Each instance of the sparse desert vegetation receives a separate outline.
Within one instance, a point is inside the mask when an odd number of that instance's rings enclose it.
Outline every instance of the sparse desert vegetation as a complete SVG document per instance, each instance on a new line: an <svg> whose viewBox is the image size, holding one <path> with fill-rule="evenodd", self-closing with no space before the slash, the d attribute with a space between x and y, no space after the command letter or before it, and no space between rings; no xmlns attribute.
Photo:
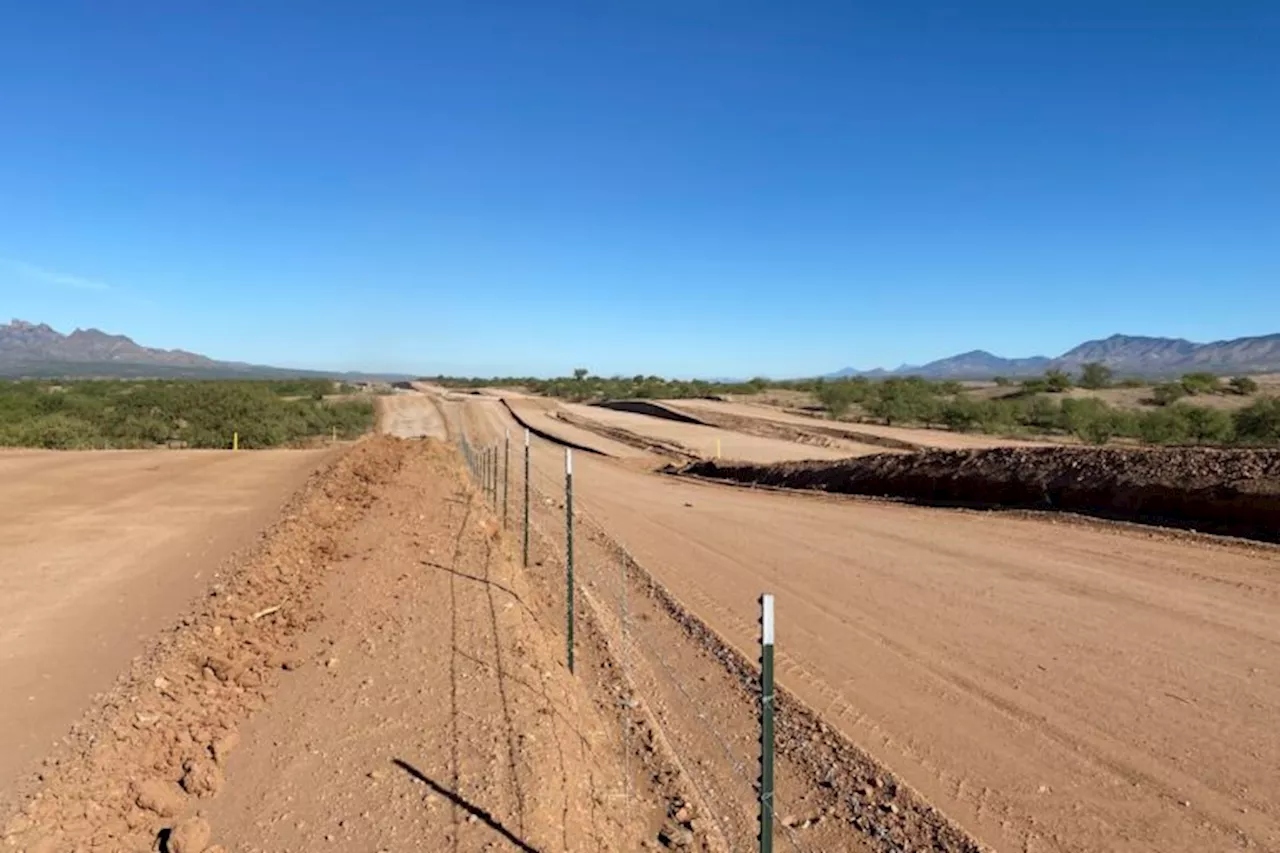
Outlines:
<svg viewBox="0 0 1280 853"><path fill-rule="evenodd" d="M86 380L80 381L28 381L0 383L0 446L57 449L143 448L164 445L194 448L228 448L237 433L241 448L251 449L292 445L320 436L356 437L372 427L375 409L370 399L326 399L342 389L329 380L285 380L277 381Z"/></svg>

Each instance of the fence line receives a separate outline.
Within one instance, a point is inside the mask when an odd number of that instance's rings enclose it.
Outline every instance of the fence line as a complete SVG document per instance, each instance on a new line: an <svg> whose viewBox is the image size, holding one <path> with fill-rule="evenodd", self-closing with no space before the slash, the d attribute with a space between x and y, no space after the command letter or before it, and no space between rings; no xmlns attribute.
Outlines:
<svg viewBox="0 0 1280 853"><path fill-rule="evenodd" d="M562 540L566 575L563 590L566 619L566 658L570 672L574 672L574 600L579 594L589 606L606 648L622 672L621 679L633 697L640 692L632 665L633 653L640 651L638 658L658 665L649 667L650 674L661 675L693 714L684 714L697 722L698 730L721 749L731 775L751 794L746 798L720 792L707 782L712 775L702 764L678 761L724 842L734 850L733 836L755 837L763 853L772 853L773 825L780 825L791 849L804 853L809 850L790 823L777 818L778 801L773 786L772 752L772 611L762 644L759 716L760 753L746 760L759 762L760 776L753 780L746 764L705 713L708 703L694 698L663 652L634 628L627 593L630 581L627 562L640 566L628 549L588 512L574 506L572 452L565 451L564 540L549 533L530 514L535 500L553 508L558 501L531 482L535 476L555 482L553 476L533 470L529 435L526 429L523 468L523 542L524 566L529 567L531 529L555 552ZM511 471L509 430L500 449L496 444L476 452L462 426L458 440L469 469L490 497L496 515L499 475L502 480L502 520L505 528ZM586 574L574 577L574 522L577 517L596 529L607 544L596 543L607 552L617 550L620 572L612 573L591 559L582 564ZM635 702L633 698L620 702L625 794L630 811L633 795L630 767L630 740ZM755 817L758 833L730 833L721 818L746 810L735 807L753 802L759 807ZM617 595L603 600L588 589L596 584L592 576L597 574L605 591L616 585ZM657 583L641 570L647 581L634 580L642 586ZM611 612L609 599L616 598L617 612ZM662 731L662 722L654 717L651 722ZM723 816L714 804L725 806Z"/></svg>

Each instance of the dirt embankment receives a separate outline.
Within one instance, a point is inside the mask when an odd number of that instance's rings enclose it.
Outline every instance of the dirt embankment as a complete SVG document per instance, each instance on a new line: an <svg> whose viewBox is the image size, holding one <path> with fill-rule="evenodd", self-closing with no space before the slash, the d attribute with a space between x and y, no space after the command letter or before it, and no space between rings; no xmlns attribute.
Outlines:
<svg viewBox="0 0 1280 853"><path fill-rule="evenodd" d="M640 762L630 810L618 794L625 778L618 743L595 716L595 703L566 672L542 632L546 616L533 611L494 517L463 478L456 451L442 443L381 437L362 441L308 483L253 552L225 567L205 596L143 655L42 765L37 789L16 814L0 813L0 847L29 852L160 849L176 853L224 853L228 850L402 849L634 850L685 805L673 795L671 776L651 760Z"/></svg>
<svg viewBox="0 0 1280 853"><path fill-rule="evenodd" d="M646 415L672 421L707 426L707 422L686 413L678 411L670 407L644 400L609 400L591 404L597 407Z"/></svg>
<svg viewBox="0 0 1280 853"><path fill-rule="evenodd" d="M828 427L820 425L803 425L706 409L699 409L704 424L762 437L778 439L816 446L842 448L854 443L897 450L911 451L924 450L924 446L906 441L843 427Z"/></svg>
<svg viewBox="0 0 1280 853"><path fill-rule="evenodd" d="M160 638L74 728L66 744L47 759L37 778L43 785L3 827L4 843L28 851L148 849L161 831L171 829L196 799L216 793L223 785L222 762L236 744L238 721L263 705L274 689L281 670L293 667L297 639L320 616L315 601L326 566L339 552L341 535L371 508L375 487L393 477L400 465L400 455L383 440L365 442L310 479L246 561L228 568L210 588L203 602Z"/></svg>
<svg viewBox="0 0 1280 853"><path fill-rule="evenodd" d="M590 431L609 439L634 447L642 451L677 460L683 464L701 458L698 454L676 442L647 437L623 428L604 424L563 411L559 411L553 416L558 420L576 427Z"/></svg>
<svg viewBox="0 0 1280 853"><path fill-rule="evenodd" d="M754 485L900 498L922 504L1066 511L1110 519L1167 526L1268 541L1280 541L1280 451L1184 449L1000 448L974 451L933 451L908 455L884 454L835 462L803 462L757 465L698 462L669 472Z"/></svg>
<svg viewBox="0 0 1280 853"><path fill-rule="evenodd" d="M504 398L501 402L515 420L523 427L528 430L534 435L562 446L598 455L608 455L595 448L571 440L543 429L522 415Z"/></svg>

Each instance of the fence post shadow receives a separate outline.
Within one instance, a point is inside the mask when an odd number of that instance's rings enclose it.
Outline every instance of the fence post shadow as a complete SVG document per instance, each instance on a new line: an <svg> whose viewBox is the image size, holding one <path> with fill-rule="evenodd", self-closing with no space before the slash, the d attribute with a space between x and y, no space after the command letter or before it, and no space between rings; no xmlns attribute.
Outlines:
<svg viewBox="0 0 1280 853"><path fill-rule="evenodd" d="M488 811L468 801L455 792L444 787L407 762L395 757L391 762L410 776L426 785L439 795L446 798L455 805L472 815L502 836L523 853L542 853L538 849L519 838L508 829Z"/></svg>

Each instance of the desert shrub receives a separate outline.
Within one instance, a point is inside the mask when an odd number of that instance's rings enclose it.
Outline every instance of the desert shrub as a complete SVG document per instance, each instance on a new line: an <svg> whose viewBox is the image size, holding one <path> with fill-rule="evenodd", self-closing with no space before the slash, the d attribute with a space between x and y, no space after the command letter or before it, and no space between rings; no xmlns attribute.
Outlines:
<svg viewBox="0 0 1280 853"><path fill-rule="evenodd" d="M1180 444L1189 441L1188 424L1186 419L1179 410L1182 406L1170 406L1158 410L1143 413L1138 420L1139 437L1145 442L1151 444Z"/></svg>
<svg viewBox="0 0 1280 853"><path fill-rule="evenodd" d="M1179 382L1189 395L1217 393L1220 389L1220 380L1215 374L1204 372L1185 373Z"/></svg>
<svg viewBox="0 0 1280 853"><path fill-rule="evenodd" d="M1280 443L1280 398L1266 397L1257 400L1248 406L1237 411L1233 417L1235 437L1238 442L1253 444L1269 444Z"/></svg>
<svg viewBox="0 0 1280 853"><path fill-rule="evenodd" d="M1047 380L1043 378L1035 378L1022 381L1023 394L1041 394L1049 391L1049 384Z"/></svg>
<svg viewBox="0 0 1280 853"><path fill-rule="evenodd" d="M961 398L946 403L941 406L938 416L941 423L951 430L964 432L973 430L991 417L989 410L994 407L976 400Z"/></svg>
<svg viewBox="0 0 1280 853"><path fill-rule="evenodd" d="M1094 398L1068 399L1062 401L1061 410L1066 429L1072 434L1089 444L1105 444L1116 434L1117 430L1113 410L1104 402Z"/></svg>
<svg viewBox="0 0 1280 853"><path fill-rule="evenodd" d="M1098 362L1091 362L1083 365L1079 386L1088 389L1101 389L1110 386L1113 372L1110 368Z"/></svg>
<svg viewBox="0 0 1280 853"><path fill-rule="evenodd" d="M1003 376L995 376L993 379L994 383L999 387L1007 387L1011 385L1012 381L1009 377Z"/></svg>
<svg viewBox="0 0 1280 853"><path fill-rule="evenodd" d="M197 448L229 447L233 432L239 432L245 448L277 446L335 432L349 438L370 429L374 418L373 402L368 399L327 402L316 399L319 383L293 386L277 382L249 381L81 381L58 383L0 383L0 444L60 448L91 447L147 447L175 440Z"/></svg>
<svg viewBox="0 0 1280 853"><path fill-rule="evenodd" d="M824 382L817 387L815 393L818 399L833 418L839 418L846 414L854 402L860 399L860 388L854 382L843 380Z"/></svg>
<svg viewBox="0 0 1280 853"><path fill-rule="evenodd" d="M1199 444L1223 444L1231 441L1234 436L1234 426L1231 416L1225 411L1198 406L1180 404L1175 407L1186 420L1189 441Z"/></svg>
<svg viewBox="0 0 1280 853"><path fill-rule="evenodd" d="M1152 400L1156 405L1167 406L1188 395L1188 392L1182 383L1172 383L1164 383L1154 386L1152 393Z"/></svg>
<svg viewBox="0 0 1280 853"><path fill-rule="evenodd" d="M885 380L876 386L874 397L867 402L867 407L871 415L885 419L886 424L909 422L935 423L940 409L935 394L934 387L928 382L915 378Z"/></svg>
<svg viewBox="0 0 1280 853"><path fill-rule="evenodd" d="M1058 370L1046 371L1044 379L1045 383L1045 390L1052 393L1064 392L1072 387L1072 382L1070 376L1066 372Z"/></svg>
<svg viewBox="0 0 1280 853"><path fill-rule="evenodd" d="M1131 377L1121 379L1114 383L1116 387L1128 389L1134 389L1146 387L1148 383L1140 378Z"/></svg>
<svg viewBox="0 0 1280 853"><path fill-rule="evenodd" d="M49 449L85 449L103 446L103 442L92 424L77 417L61 413L41 415L7 430L4 442L12 446L35 447Z"/></svg>
<svg viewBox="0 0 1280 853"><path fill-rule="evenodd" d="M1253 378L1246 376L1237 376L1229 380L1229 387L1231 392L1241 396L1248 396L1257 392L1259 387L1258 383Z"/></svg>

